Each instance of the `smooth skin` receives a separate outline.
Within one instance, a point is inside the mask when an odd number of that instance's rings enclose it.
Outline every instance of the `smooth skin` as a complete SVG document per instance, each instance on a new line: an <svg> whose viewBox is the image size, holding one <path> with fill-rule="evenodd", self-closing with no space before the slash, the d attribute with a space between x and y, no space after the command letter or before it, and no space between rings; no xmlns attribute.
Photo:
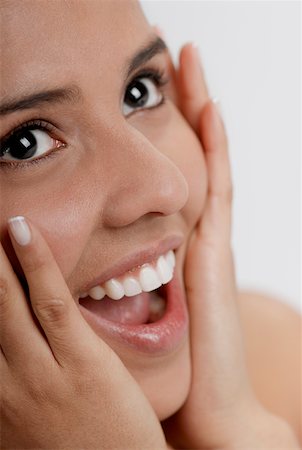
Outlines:
<svg viewBox="0 0 302 450"><path fill-rule="evenodd" d="M23 396L19 398L18 413L14 418L9 413L4 423L2 440L5 448L51 448L61 448L68 441L68 448L99 448L119 448L122 442L127 442L127 448L164 448L163 436L154 414L138 387L112 351L89 328L78 311L66 284L47 245L37 230L31 224L32 242L24 247L17 244L12 235L12 242L29 284L32 308L46 336L34 325L23 291L3 250L1 255L5 265L5 278L7 285L2 285L1 320L3 354L1 372L9 379L12 370L17 371L23 383ZM186 282L191 322L193 373L191 389L185 404L170 422L173 431L167 434L183 448L265 448L269 445L298 447L285 423L263 410L250 389L244 361L236 303L236 296L230 238L231 181L226 139L222 122L213 103L208 101L202 110L200 124L209 177L209 186L207 204L203 217L194 231L187 256L187 273ZM28 406L39 409L40 419L34 430L28 410ZM9 385L4 388L4 406L11 406L8 399L13 389ZM9 325L16 317L20 317L20 324L13 334ZM56 430L56 436L45 440L48 427ZM204 277L190 268L190 264L200 267ZM22 428L16 430L18 415L22 417ZM113 410L111 418L107 413L106 403ZM33 342L29 356L27 342ZM116 429L112 429L112 415L115 419ZM47 372L48 378L40 386ZM12 410L4 408L5 415ZM223 323L227 325L225 330L220 327ZM255 430L250 429L251 420ZM24 425L24 416L28 422Z"/></svg>
<svg viewBox="0 0 302 450"><path fill-rule="evenodd" d="M1 249L1 332L1 373L6 381L1 395L3 404L2 433L3 448L165 448L167 439L174 448L223 449L300 448L287 423L264 408L252 388L244 353L235 279L230 242L232 190L225 131L215 105L210 101L194 49L189 45L182 50L177 80L181 110L198 137L204 153L208 184L205 205L191 231L186 255L185 281L190 319L190 347L192 376L184 401L163 424L164 436L159 420L158 405L145 385L120 360L121 356L91 330L76 307L70 287L56 259L34 221L28 220L32 231L32 242L27 246L19 246L10 232L11 241L28 283L33 317L22 288L3 249ZM201 267L200 273L192 268Z"/></svg>

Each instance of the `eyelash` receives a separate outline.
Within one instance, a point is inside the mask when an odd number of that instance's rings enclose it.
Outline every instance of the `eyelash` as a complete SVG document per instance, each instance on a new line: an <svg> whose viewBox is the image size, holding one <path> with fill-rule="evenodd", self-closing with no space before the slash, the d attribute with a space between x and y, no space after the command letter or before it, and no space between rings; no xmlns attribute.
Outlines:
<svg viewBox="0 0 302 450"><path fill-rule="evenodd" d="M170 78L164 75L165 71L163 69L155 68L148 68L148 67L143 69L133 76L132 80L130 80L129 84L128 82L126 87L138 78L147 78L151 79L155 82L158 87L162 87L167 84L170 80Z"/></svg>
<svg viewBox="0 0 302 450"><path fill-rule="evenodd" d="M149 110L155 108L156 108L164 104L166 100L164 89L163 89L165 85L169 83L170 79L170 77L166 76L164 70L161 70L157 68L146 68L135 74L135 75L131 81L127 84L126 88L137 79L142 78L146 78L150 79L154 82L161 92L162 96L162 100L161 101L158 105L154 107L148 108Z"/></svg>
<svg viewBox="0 0 302 450"><path fill-rule="evenodd" d="M139 72L127 83L126 88L137 79L142 78L147 78L153 81L160 91L162 95L162 99L160 103L154 107L148 108L150 110L155 109L165 104L166 98L163 87L170 81L170 77L165 77L164 71L157 68L144 68ZM15 127L12 131L3 138L0 143L0 147L4 148L9 139L15 134L23 130L30 130L34 128L51 133L55 133L55 126L49 122L39 119L34 119ZM66 148L66 144L63 141L63 145L56 149L52 149L49 153L44 156L38 157L30 161L18 162L9 161L4 163L0 161L0 169L3 165L5 169L20 169L38 164L56 156L57 153L64 148ZM2 155L0 152L0 158Z"/></svg>
<svg viewBox="0 0 302 450"><path fill-rule="evenodd" d="M36 129L46 131L51 134L52 132L54 135L56 127L52 124L44 120L38 119L33 119L15 127L14 129L1 140L0 145L1 148L5 148L8 141L13 135L21 131ZM30 166L37 165L41 162L43 162L50 158L55 157L57 152L66 147L66 145L63 141L60 147L52 149L49 153L30 161L18 162L11 161L3 162L0 160L0 169L19 169ZM0 158L4 153L0 151Z"/></svg>

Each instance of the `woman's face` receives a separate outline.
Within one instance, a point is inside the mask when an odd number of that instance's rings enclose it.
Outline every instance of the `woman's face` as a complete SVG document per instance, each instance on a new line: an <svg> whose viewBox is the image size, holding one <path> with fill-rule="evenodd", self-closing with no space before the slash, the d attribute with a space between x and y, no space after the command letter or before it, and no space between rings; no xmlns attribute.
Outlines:
<svg viewBox="0 0 302 450"><path fill-rule="evenodd" d="M161 319L142 319L147 309L161 303L154 293L135 296L120 300L81 300L81 312L92 328L118 355L140 385L160 418L165 418L177 410L185 400L190 384L190 363L187 314L185 304L183 272L188 240L204 206L207 181L202 150L198 139L177 108L178 101L172 64L168 52L157 39L136 1L62 1L48 2L3 0L1 4L2 23L1 44L1 147L5 152L0 161L1 221L1 240L15 269L22 279L22 274L10 245L6 229L6 220L13 215L25 215L40 229L51 249L76 302L91 288L114 278L121 282L131 275L139 279L143 263L149 263L153 268L159 256L174 248L176 257L176 266L173 280L165 291L156 292L164 299L166 312ZM163 86L158 85L156 72L171 80ZM31 131L24 129L6 139L11 132L28 122ZM148 47L148 51L135 58L139 52Z"/></svg>

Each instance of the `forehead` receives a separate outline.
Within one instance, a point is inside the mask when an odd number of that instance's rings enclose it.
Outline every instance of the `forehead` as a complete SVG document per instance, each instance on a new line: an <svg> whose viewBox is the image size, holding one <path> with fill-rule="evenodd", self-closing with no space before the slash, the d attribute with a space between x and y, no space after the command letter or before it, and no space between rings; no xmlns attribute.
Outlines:
<svg viewBox="0 0 302 450"><path fill-rule="evenodd" d="M107 77L111 70L133 53L141 43L145 41L150 28L137 1L128 0L0 0L1 10L1 95L5 96L13 92L15 93L34 83L37 88L51 78L63 83L77 73L84 74L92 68L101 72L102 80Z"/></svg>

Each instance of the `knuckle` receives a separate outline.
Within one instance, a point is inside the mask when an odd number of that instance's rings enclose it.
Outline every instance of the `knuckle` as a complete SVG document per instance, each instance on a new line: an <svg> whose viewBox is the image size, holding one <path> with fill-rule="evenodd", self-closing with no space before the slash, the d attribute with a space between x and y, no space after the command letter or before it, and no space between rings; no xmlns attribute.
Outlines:
<svg viewBox="0 0 302 450"><path fill-rule="evenodd" d="M40 297L33 306L36 314L37 314L38 318L49 324L58 324L64 322L66 318L68 311L68 306L66 302L62 298L56 297L50 297L44 298Z"/></svg>
<svg viewBox="0 0 302 450"><path fill-rule="evenodd" d="M37 404L42 403L47 399L53 398L56 392L60 391L59 372L56 361L45 356L38 355L31 361L32 363L29 367L23 368L20 374L22 377L22 391L32 404Z"/></svg>
<svg viewBox="0 0 302 450"><path fill-rule="evenodd" d="M54 398L54 394L57 388L52 381L53 377L47 377L42 381L37 377L33 377L33 378L26 380L26 392L27 396L30 400L30 403L34 405L42 405L49 402L50 400Z"/></svg>

